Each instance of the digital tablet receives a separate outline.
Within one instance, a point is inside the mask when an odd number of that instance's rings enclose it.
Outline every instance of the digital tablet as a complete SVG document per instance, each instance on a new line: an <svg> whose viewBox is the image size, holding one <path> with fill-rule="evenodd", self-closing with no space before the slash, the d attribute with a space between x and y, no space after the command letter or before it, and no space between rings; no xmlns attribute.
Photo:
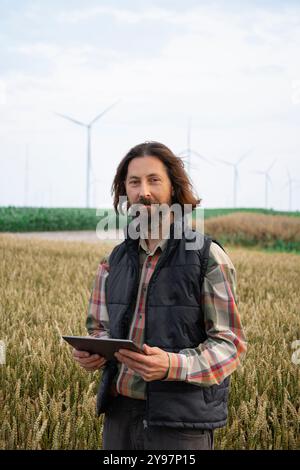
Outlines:
<svg viewBox="0 0 300 470"><path fill-rule="evenodd" d="M114 359L114 353L122 349L128 349L138 353L145 354L132 340L107 338L104 339L100 338L77 336L62 336L62 338L78 350L86 351L93 354L98 354L104 357L108 360Z"/></svg>

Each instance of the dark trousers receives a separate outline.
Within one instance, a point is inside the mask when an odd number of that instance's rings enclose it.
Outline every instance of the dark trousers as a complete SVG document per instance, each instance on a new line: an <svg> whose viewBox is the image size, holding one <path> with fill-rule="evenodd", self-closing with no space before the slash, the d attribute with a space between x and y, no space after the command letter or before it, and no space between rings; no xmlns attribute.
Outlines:
<svg viewBox="0 0 300 470"><path fill-rule="evenodd" d="M152 426L144 427L145 413L146 404L144 400L137 400L118 395L109 406L105 414L105 418L103 430L103 450L212 450L214 447L214 442L213 431L209 430L195 429L184 429L156 426Z"/></svg>

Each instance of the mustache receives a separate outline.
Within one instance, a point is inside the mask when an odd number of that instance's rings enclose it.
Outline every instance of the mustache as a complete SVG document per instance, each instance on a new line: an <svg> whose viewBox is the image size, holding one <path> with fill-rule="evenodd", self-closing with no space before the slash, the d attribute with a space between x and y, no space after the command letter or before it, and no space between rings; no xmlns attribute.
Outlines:
<svg viewBox="0 0 300 470"><path fill-rule="evenodd" d="M141 204L146 206L150 206L150 205L155 203L155 202L150 200L150 199L142 197L140 197L138 201L138 204Z"/></svg>

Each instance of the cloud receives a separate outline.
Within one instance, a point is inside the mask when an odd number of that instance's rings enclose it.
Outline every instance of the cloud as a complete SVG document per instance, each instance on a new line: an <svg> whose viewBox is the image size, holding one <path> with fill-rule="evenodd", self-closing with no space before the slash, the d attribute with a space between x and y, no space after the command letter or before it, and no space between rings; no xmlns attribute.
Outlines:
<svg viewBox="0 0 300 470"><path fill-rule="evenodd" d="M48 64L44 72L53 74L61 68L65 69L79 67L87 67L91 69L94 67L101 69L103 65L107 66L110 62L114 62L122 60L125 56L120 52L111 48L101 47L97 47L91 44L86 44L70 46L65 46L59 42L55 43L47 42L36 42L32 43L24 43L20 45L7 47L7 50L11 55L16 54L19 56L36 61L34 62L41 70L44 66L44 60Z"/></svg>
<svg viewBox="0 0 300 470"><path fill-rule="evenodd" d="M214 73L218 67L218 74L240 68L249 69L253 71L254 67L261 71L263 67L288 67L293 70L293 75L300 66L298 56L300 41L300 7L291 6L279 9L272 9L263 6L259 8L254 6L243 11L231 8L220 8L216 4L210 5L204 4L196 7L187 8L183 11L152 6L138 11L124 8L117 8L109 6L101 6L68 11L60 14L59 21L75 23L103 16L111 16L114 20L126 24L136 25L140 23L157 22L161 27L171 25L178 27L168 37L167 41L161 42L161 53L162 59L173 57L184 68L188 62L190 68L192 63L202 61L204 68L210 73ZM146 51L141 49L139 54L150 58ZM155 57L159 56L155 49Z"/></svg>
<svg viewBox="0 0 300 470"><path fill-rule="evenodd" d="M62 48L57 45L48 43L37 42L35 43L24 44L14 47L10 47L10 52L14 52L18 54L30 57L42 58L41 57L45 58L52 59L58 56L62 49Z"/></svg>
<svg viewBox="0 0 300 470"><path fill-rule="evenodd" d="M127 9L117 8L106 6L96 6L98 7L84 8L70 11L66 11L59 14L58 19L59 22L68 23L76 23L89 20L101 16L111 16L116 21L129 24L135 24L145 20L149 21L154 20L156 21L161 20L166 20L169 18L170 14L169 10L157 7L153 7L140 11L135 11Z"/></svg>

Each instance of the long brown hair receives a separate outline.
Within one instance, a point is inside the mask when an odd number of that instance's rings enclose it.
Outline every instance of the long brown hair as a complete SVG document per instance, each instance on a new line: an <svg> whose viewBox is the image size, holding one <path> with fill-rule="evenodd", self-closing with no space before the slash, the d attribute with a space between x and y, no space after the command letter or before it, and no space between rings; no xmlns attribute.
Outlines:
<svg viewBox="0 0 300 470"><path fill-rule="evenodd" d="M168 147L161 143L154 141L147 141L137 145L130 149L118 166L111 189L111 193L114 199L114 208L116 213L119 213L118 207L120 196L126 196L125 182L129 164L132 159L147 156L153 156L162 161L166 168L172 185L174 189L174 195L172 199L172 203L179 203L183 210L184 204L190 204L193 209L200 204L201 200L194 192L192 184L184 168L184 164L181 158L176 156Z"/></svg>

